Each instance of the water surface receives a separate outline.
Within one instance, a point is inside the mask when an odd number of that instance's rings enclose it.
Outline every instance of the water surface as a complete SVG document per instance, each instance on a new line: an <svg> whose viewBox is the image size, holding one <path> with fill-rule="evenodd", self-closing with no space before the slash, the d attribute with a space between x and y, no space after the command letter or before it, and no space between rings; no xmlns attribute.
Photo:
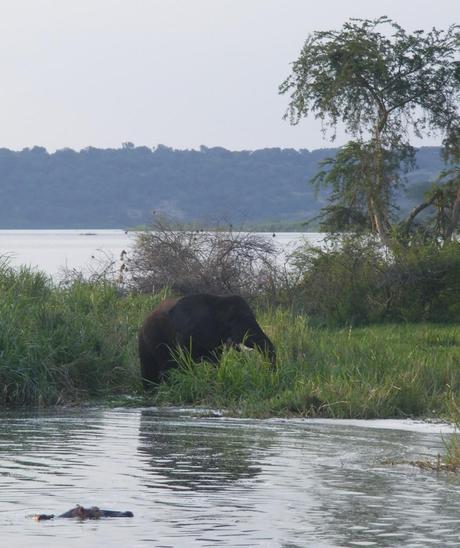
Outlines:
<svg viewBox="0 0 460 548"><path fill-rule="evenodd" d="M460 480L454 475L422 472L408 465L383 465L386 459L407 459L436 454L444 448L439 427L407 422L392 422L389 429L382 423L300 420L247 420L209 417L183 410L130 409L110 410L93 408L13 413L2 412L0 435L0 524L3 545L9 548L107 546L113 547L174 546L282 546L286 547L393 546L460 546ZM134 511L134 518L82 522L62 519L37 523L29 517L34 513L60 513L78 504Z"/></svg>
<svg viewBox="0 0 460 548"><path fill-rule="evenodd" d="M130 252L135 241L136 233L122 230L82 229L78 230L0 230L0 254L9 258L11 264L16 266L23 265L31 266L47 273L57 280L63 278L66 271L74 269L88 273L100 271L108 261L113 260L119 265L119 261L122 251ZM315 244L323 241L324 235L319 233L257 233L261 236L274 242L280 250L286 253L292 251L296 244L304 240Z"/></svg>

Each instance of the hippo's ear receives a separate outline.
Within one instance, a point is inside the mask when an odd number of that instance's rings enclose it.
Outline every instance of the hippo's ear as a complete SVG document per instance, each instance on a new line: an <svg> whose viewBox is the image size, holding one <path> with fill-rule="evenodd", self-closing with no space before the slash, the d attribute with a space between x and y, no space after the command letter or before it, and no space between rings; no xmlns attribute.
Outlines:
<svg viewBox="0 0 460 548"><path fill-rule="evenodd" d="M75 515L75 517L79 517L84 518L86 514L86 511L84 507L80 505L77 505Z"/></svg>

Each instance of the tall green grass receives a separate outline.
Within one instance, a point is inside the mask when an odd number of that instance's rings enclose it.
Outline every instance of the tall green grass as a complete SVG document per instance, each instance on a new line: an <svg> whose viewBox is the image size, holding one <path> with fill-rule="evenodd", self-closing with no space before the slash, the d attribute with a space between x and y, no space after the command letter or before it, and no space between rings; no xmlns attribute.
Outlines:
<svg viewBox="0 0 460 548"><path fill-rule="evenodd" d="M450 416L451 400L460 401L460 332L458 327L422 324L383 325L350 329L322 329L312 326L304 316L294 316L285 311L278 310L261 316L260 320L277 347L278 367L272 371L264 358L256 352L225 351L219 367L209 364L195 364L183 357L181 368L172 372L166 383L161 386L158 395L159 401L177 404L196 404L226 408L250 416L288 416L292 415L358 418L425 416Z"/></svg>
<svg viewBox="0 0 460 548"><path fill-rule="evenodd" d="M102 282L95 284L77 281L67 287L57 288L45 274L24 268L14 270L4 263L0 267L0 405L63 403L86 398L136 390L140 389L137 361L136 337L138 328L145 314L160 300L161 296L143 297L132 295L123 297L112 284Z"/></svg>
<svg viewBox="0 0 460 548"><path fill-rule="evenodd" d="M278 308L259 314L259 322L277 347L278 367L271 369L265 357L256 351L225 350L219 365L192 362L184 352L180 358L181 366L171 372L152 397L157 404L202 405L222 408L249 416L315 416L368 418L418 416L453 416L453 409L460 409L460 330L457 325L398 324L353 328L320 328L309 322L307 317ZM113 284L102 281L95 283L76 281L65 287L55 286L44 274L26 269L14 270L5 264L0 264L0 405L53 404L125 394L142 393L137 352L137 332L145 316L165 295L122 295Z"/></svg>

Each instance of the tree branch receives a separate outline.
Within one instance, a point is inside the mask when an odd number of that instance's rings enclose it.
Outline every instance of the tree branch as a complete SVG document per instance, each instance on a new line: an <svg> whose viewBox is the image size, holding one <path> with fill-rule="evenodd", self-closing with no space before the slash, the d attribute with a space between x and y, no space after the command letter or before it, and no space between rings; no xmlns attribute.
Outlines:
<svg viewBox="0 0 460 548"><path fill-rule="evenodd" d="M413 208L407 219L407 220L404 224L406 230L408 233L413 222L417 215L430 206L431 206L440 195L441 193L440 191L436 191L429 200Z"/></svg>

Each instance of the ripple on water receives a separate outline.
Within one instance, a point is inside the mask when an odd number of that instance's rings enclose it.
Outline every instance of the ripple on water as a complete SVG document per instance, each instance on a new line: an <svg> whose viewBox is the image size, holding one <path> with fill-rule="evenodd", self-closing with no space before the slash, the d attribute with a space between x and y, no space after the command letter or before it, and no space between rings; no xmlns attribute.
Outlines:
<svg viewBox="0 0 460 548"><path fill-rule="evenodd" d="M382 460L434 455L443 448L441 436L434 431L364 428L357 424L315 421L263 421L197 417L185 411L81 409L43 412L39 415L4 413L0 435L0 523L3 541L9 548L99 546L247 546L398 546L459 546L460 524L457 514L460 499L459 478L421 472L408 466L384 466ZM62 512L77 503L133 511L135 518L81 523L65 520L37 523L28 518L35 512Z"/></svg>

